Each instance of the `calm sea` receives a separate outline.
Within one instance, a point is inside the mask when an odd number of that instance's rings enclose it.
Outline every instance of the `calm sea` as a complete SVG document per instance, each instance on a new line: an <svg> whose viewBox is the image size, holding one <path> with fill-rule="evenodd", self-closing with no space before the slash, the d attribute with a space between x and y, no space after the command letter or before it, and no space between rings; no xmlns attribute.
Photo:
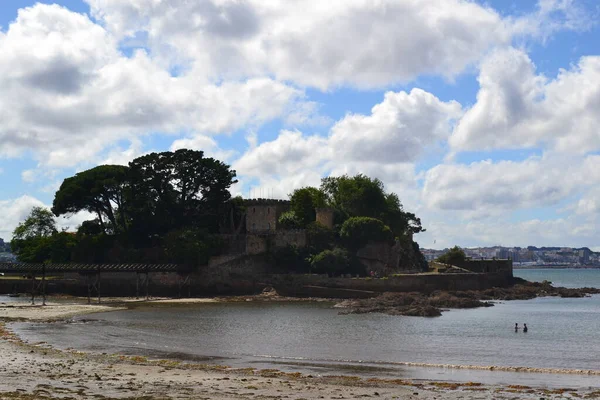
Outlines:
<svg viewBox="0 0 600 400"><path fill-rule="evenodd" d="M397 317L378 314L354 315L339 315L338 310L325 303L239 303L170 307L156 307L96 314L65 323L34 324L17 323L12 326L24 338L32 342L44 341L56 347L111 353L140 354L230 365L303 371L318 374L340 374L462 381L469 380L491 383L514 383L534 385L587 387L600 385L600 376L502 372L444 368L407 367L403 362L489 366L508 366L600 370L600 295L581 299L542 298L526 301L513 301L498 303L494 307L469 310L452 310L437 318ZM600 270L517 270L515 274L529 280L549 280L564 286L600 286ZM514 322L529 324L529 333L513 332Z"/></svg>

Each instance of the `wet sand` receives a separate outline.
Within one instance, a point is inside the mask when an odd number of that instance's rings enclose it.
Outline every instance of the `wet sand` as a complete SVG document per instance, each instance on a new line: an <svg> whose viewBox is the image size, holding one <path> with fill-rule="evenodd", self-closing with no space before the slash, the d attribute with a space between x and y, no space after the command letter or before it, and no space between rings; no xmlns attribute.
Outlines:
<svg viewBox="0 0 600 400"><path fill-rule="evenodd" d="M365 379L347 376L323 376L281 372L276 370L236 369L220 366L185 363L169 360L153 360L142 357L83 353L75 351L61 351L50 348L43 343L24 343L0 322L0 399L64 398L81 399L93 398L104 399L273 399L353 399L365 398L440 399L506 399L523 398L528 399L577 397L582 398L600 398L600 390L582 390L530 388L525 386L488 386L474 382L462 383L381 379ZM67 319L75 315L112 310L124 306L96 305L70 305L50 303L50 306L0 305L0 320L33 320L37 321Z"/></svg>

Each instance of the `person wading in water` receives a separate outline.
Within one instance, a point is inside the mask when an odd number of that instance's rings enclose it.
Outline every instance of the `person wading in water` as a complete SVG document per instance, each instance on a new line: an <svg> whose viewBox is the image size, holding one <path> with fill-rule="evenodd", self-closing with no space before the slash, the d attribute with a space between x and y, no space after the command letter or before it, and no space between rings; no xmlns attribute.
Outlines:
<svg viewBox="0 0 600 400"><path fill-rule="evenodd" d="M524 324L523 332L525 333L529 330L528 329L526 324Z"/></svg>
<svg viewBox="0 0 600 400"><path fill-rule="evenodd" d="M518 332L519 329L518 324L519 323L515 323L515 329L514 327L516 333L517 332Z"/></svg>

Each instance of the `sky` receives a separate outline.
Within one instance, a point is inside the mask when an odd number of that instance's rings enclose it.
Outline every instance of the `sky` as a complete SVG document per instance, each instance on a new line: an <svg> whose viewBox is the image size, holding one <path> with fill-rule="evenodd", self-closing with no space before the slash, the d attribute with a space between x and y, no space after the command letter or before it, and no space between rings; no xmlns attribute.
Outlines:
<svg viewBox="0 0 600 400"><path fill-rule="evenodd" d="M381 179L387 190L398 194L405 208L420 217L426 230L414 238L424 248L491 246L568 246L600 249L600 38L600 4L594 0L328 0L127 0L68 0L46 1L12 0L0 2L0 236L9 241L13 228L36 206L49 206L64 178L101 164L124 164L145 153L186 148L200 150L233 166L239 178L231 193L245 197L286 198L296 187L319 186L321 177L360 173ZM91 216L84 213L58 219L61 227L72 230Z"/></svg>

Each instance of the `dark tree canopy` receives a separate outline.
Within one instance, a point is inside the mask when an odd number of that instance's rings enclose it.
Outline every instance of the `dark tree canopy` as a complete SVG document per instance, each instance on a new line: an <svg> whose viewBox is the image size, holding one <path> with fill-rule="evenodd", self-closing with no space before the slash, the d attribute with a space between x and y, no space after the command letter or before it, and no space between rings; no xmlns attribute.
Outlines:
<svg viewBox="0 0 600 400"><path fill-rule="evenodd" d="M456 265L456 263L466 260L466 255L464 251L459 246L455 246L447 252L441 256L437 258L437 262L438 261L445 264Z"/></svg>
<svg viewBox="0 0 600 400"><path fill-rule="evenodd" d="M13 240L21 240L39 237L47 237L57 232L56 223L54 216L51 211L43 207L33 207L30 213L23 222L22 222L13 230Z"/></svg>
<svg viewBox="0 0 600 400"><path fill-rule="evenodd" d="M393 244L394 240L393 234L389 227L385 225L382 221L374 218L366 217L352 217L345 221L340 231L340 237L349 249L356 251L370 243L383 242Z"/></svg>
<svg viewBox="0 0 600 400"><path fill-rule="evenodd" d="M291 211L295 216L301 226L306 226L310 223L315 221L317 208L324 207L326 203L325 194L319 189L312 187L305 187L300 189L296 189L290 196L290 205Z"/></svg>
<svg viewBox="0 0 600 400"><path fill-rule="evenodd" d="M65 179L56 193L53 203L52 212L57 216L76 213L83 210L96 214L98 222L105 232L121 232L126 230L127 226L124 208L125 189L128 183L128 167L117 165L103 165L78 173L74 176Z"/></svg>
<svg viewBox="0 0 600 400"><path fill-rule="evenodd" d="M24 262L44 262L50 259L52 254L52 237L57 234L56 222L53 214L48 209L41 207L34 207L26 219L16 227L13 233L13 238L11 242L11 249L16 254L19 261Z"/></svg>
<svg viewBox="0 0 600 400"><path fill-rule="evenodd" d="M228 165L212 158L205 158L202 151L182 149L174 152L153 153L137 158L130 163L130 194L131 202L129 211L132 218L132 225L136 227L138 232L148 234L163 234L170 230L190 225L201 225L213 232L218 231L219 225L218 212L223 203L230 199L229 189L235 182L236 171L230 170Z"/></svg>
<svg viewBox="0 0 600 400"><path fill-rule="evenodd" d="M379 219L389 226L396 236L400 236L408 232L415 233L423 231L420 219L413 214L404 211L398 196L394 193L386 193L382 182L376 178L370 178L361 174L351 177L345 175L338 177L328 177L322 179L321 190L325 195L329 205L334 208L338 225L343 223L347 219L353 217L369 217Z"/></svg>

